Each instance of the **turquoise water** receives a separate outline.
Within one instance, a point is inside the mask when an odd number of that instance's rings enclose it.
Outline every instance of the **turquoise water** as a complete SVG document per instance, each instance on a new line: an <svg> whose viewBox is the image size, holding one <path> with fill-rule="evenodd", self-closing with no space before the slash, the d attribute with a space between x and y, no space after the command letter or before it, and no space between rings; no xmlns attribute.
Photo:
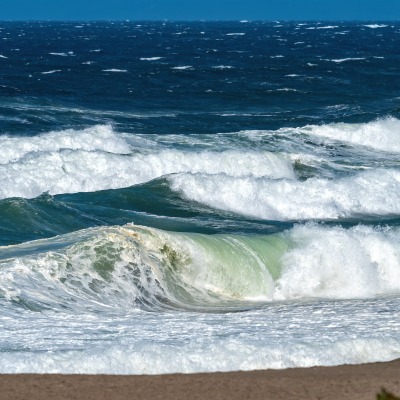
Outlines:
<svg viewBox="0 0 400 400"><path fill-rule="evenodd" d="M400 144L398 23L363 23L163 22L21 23L1 22L0 31L0 372L122 373L129 374L263 369L384 361L400 357L400 230Z"/></svg>

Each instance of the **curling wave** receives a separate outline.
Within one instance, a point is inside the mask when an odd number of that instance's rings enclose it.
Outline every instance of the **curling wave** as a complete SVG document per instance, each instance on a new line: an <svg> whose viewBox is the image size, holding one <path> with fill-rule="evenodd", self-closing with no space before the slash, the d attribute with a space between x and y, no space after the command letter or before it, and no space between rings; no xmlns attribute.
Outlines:
<svg viewBox="0 0 400 400"><path fill-rule="evenodd" d="M280 234L263 236L213 235L189 233L175 233L134 225L127 226L90 229L54 238L2 248L2 259L0 263L0 290L2 303L7 302L12 306L18 304L33 310L66 308L79 309L135 309L155 310L160 309L216 310L225 311L235 308L248 308L263 302L312 298L365 298L400 292L400 231L360 226L347 230L339 227L331 228L314 225L299 226Z"/></svg>

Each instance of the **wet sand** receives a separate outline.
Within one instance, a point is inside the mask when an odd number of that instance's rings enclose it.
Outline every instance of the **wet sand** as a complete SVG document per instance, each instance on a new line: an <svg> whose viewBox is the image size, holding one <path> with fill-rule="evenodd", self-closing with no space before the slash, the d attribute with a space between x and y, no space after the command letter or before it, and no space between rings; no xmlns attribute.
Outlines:
<svg viewBox="0 0 400 400"><path fill-rule="evenodd" d="M139 399L166 400L195 399L214 400L227 399L231 400L256 399L267 399L280 400L295 399L299 400L324 399L340 400L345 399L359 400L376 399L376 395L382 387L396 395L400 395L400 360L390 362L348 366L303 368L296 369L197 374L181 374L150 376L81 375L41 375L33 374L11 375L0 375L0 399L54 400L59 399L72 400L76 399L99 400L107 399L118 400Z"/></svg>

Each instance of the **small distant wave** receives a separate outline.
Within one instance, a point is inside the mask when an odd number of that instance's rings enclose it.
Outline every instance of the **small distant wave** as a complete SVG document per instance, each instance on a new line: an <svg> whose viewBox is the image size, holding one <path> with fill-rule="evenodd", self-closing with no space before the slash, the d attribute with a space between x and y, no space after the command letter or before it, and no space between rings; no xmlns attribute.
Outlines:
<svg viewBox="0 0 400 400"><path fill-rule="evenodd" d="M370 29L384 28L388 26L389 25L381 24L368 24L366 25L362 25L365 27L372 28Z"/></svg>
<svg viewBox="0 0 400 400"><path fill-rule="evenodd" d="M292 88L279 88L273 91L282 92L300 92L296 89Z"/></svg>
<svg viewBox="0 0 400 400"><path fill-rule="evenodd" d="M351 61L357 61L364 60L367 58L363 57L355 57L351 58L337 59L335 59L327 60L337 63L341 63Z"/></svg>
<svg viewBox="0 0 400 400"><path fill-rule="evenodd" d="M51 70L49 71L42 72L40 73L44 75L49 74L53 74L59 72L61 72L61 70Z"/></svg>
<svg viewBox="0 0 400 400"><path fill-rule="evenodd" d="M246 34L241 32L239 33L227 33L226 36L242 36Z"/></svg>
<svg viewBox="0 0 400 400"><path fill-rule="evenodd" d="M216 65L218 66L214 66L211 68L223 70L224 69L232 69L235 67L228 65Z"/></svg>
<svg viewBox="0 0 400 400"><path fill-rule="evenodd" d="M186 70L193 69L193 67L189 65L185 66L179 66L173 67L170 69L177 70Z"/></svg>
<svg viewBox="0 0 400 400"><path fill-rule="evenodd" d="M9 58L5 56L0 54L0 58L7 59Z"/></svg>
<svg viewBox="0 0 400 400"><path fill-rule="evenodd" d="M101 70L104 72L108 72L123 73L127 73L128 71L124 69L119 69L111 68L113 69L109 69Z"/></svg>
<svg viewBox="0 0 400 400"><path fill-rule="evenodd" d="M142 61L156 61L161 59L165 57L143 57L139 59Z"/></svg>

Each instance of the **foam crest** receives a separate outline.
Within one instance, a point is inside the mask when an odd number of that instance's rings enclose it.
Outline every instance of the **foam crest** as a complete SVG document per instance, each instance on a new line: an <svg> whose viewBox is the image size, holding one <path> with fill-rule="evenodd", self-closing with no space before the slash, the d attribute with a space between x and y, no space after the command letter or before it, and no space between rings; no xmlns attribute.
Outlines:
<svg viewBox="0 0 400 400"><path fill-rule="evenodd" d="M334 180L311 178L303 182L296 180L273 180L265 178L258 178L246 177L234 178L224 175L184 174L168 177L172 189L180 192L188 199L205 204L212 207L252 217L270 220L340 219L362 215L373 216L400 215L400 171L387 169L388 170L374 170L364 171L353 176Z"/></svg>
<svg viewBox="0 0 400 400"><path fill-rule="evenodd" d="M91 142L92 136L89 132L87 142L76 142L68 136L58 142L44 139L43 146L48 148L48 152L31 153L36 149L38 150L42 140L23 142L15 152L12 146L14 140L3 138L9 151L3 155L5 160L31 152L17 162L0 165L0 198L17 197L33 198L45 192L53 194L83 192L120 188L142 183L169 174L186 172L216 174L223 173L233 177L238 177L250 175L257 177L266 176L273 178L287 177L291 179L295 177L291 162L279 154L231 151L221 152L187 152L176 150L162 150L147 154L115 154L110 151L107 141ZM114 136L111 136L111 150L128 150L126 143L114 142ZM65 146L74 147L76 144L77 150L59 150ZM108 148L107 152L97 148L102 147ZM86 146L90 152L81 149Z"/></svg>
<svg viewBox="0 0 400 400"><path fill-rule="evenodd" d="M390 117L391 118L381 119L367 123L356 124L336 123L318 126L319 125L310 125L298 129L298 132L314 136L322 137L345 142L360 146L366 146L378 150L392 152L400 152L400 120Z"/></svg>
<svg viewBox="0 0 400 400"><path fill-rule="evenodd" d="M114 153L130 153L129 145L121 138L116 135L111 126L105 125L98 125L93 127L82 130L78 130L70 129L62 131L55 131L32 137L19 137L4 135L0 136L0 146L1 150L0 157L0 164L4 164L18 160L29 153L40 152L57 152L64 149L94 151L99 150Z"/></svg>
<svg viewBox="0 0 400 400"><path fill-rule="evenodd" d="M278 280L275 288L274 299L288 299L314 297L341 298L363 298L400 292L400 250L398 245L400 238L398 230L380 229L363 226L359 226L348 230L341 228L328 228L307 225L295 228L287 233L294 247L282 256L282 274Z"/></svg>

